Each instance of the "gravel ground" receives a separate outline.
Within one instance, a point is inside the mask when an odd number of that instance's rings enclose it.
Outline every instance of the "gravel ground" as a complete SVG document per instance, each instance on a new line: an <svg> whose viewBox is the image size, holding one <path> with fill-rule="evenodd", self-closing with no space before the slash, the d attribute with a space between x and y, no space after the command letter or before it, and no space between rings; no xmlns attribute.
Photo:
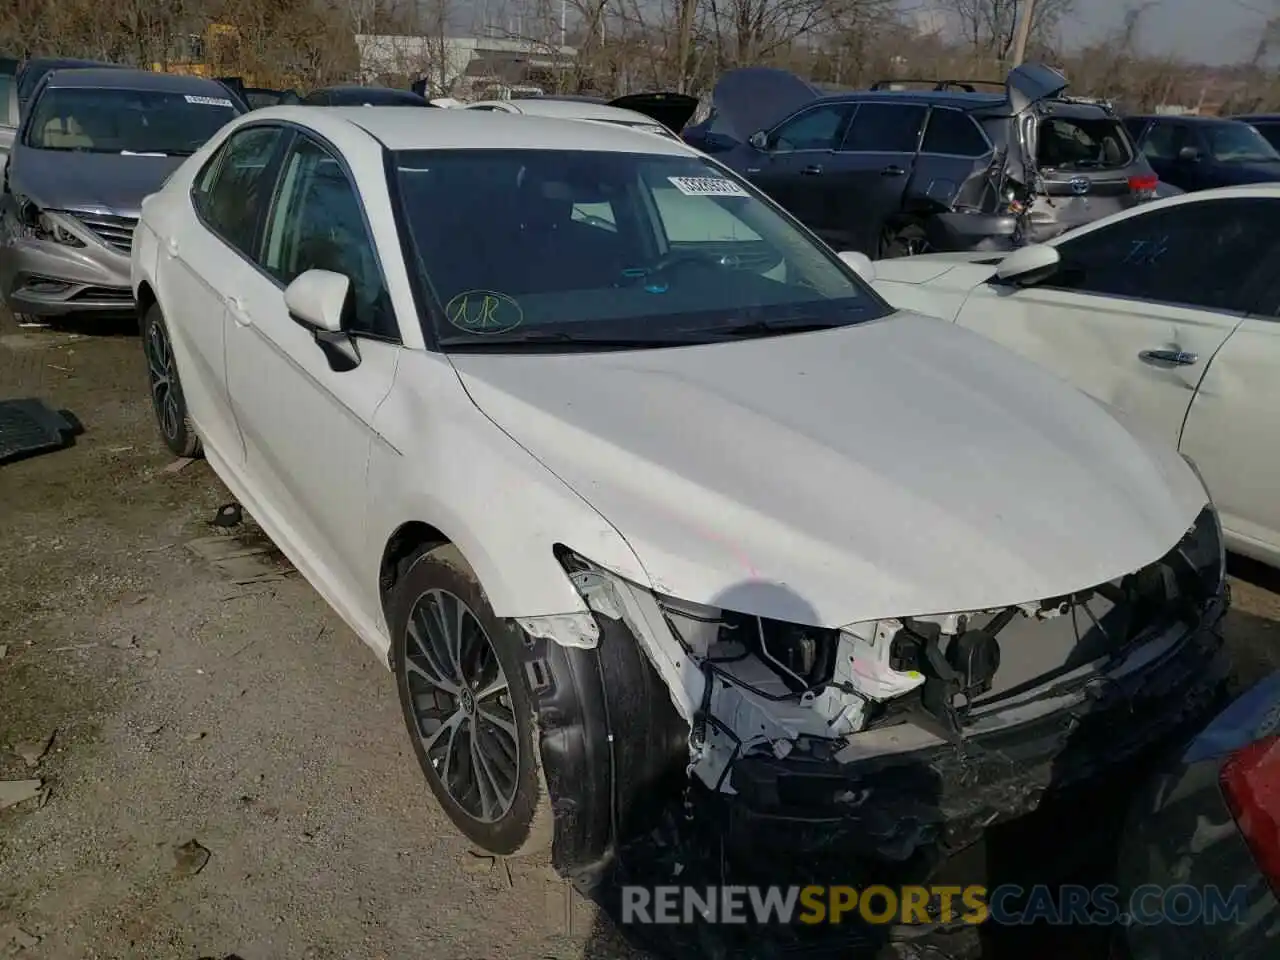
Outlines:
<svg viewBox="0 0 1280 960"><path fill-rule="evenodd" d="M22 329L0 316L0 396L38 396L74 412L87 428L74 447L0 468L0 779L42 778L48 797L0 812L0 947L30 958L352 958L585 958L633 956L605 923L537 860L495 862L474 855L436 806L417 769L399 713L391 676L299 577L238 587L184 548L187 541L212 534L208 521L229 495L202 461L175 472L151 422L140 345L127 326L76 332ZM1264 571L1250 570L1251 583L1238 582L1229 632L1245 680L1275 668L1280 601ZM18 754L53 734L50 749L33 769ZM205 855L177 849L193 839L209 853Z"/></svg>

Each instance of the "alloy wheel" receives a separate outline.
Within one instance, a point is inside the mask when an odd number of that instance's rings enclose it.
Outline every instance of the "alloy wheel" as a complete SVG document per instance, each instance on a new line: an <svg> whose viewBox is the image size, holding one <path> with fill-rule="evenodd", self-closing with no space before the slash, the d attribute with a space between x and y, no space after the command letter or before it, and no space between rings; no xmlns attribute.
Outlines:
<svg viewBox="0 0 1280 960"><path fill-rule="evenodd" d="M414 604L406 629L403 669L412 707L415 730L432 770L450 798L472 819L485 823L497 822L512 809L519 782L519 740L508 682L491 641L475 613L457 596L443 589L424 592Z"/></svg>
<svg viewBox="0 0 1280 960"><path fill-rule="evenodd" d="M153 403L164 436L170 440L177 439L183 420L177 388L175 368L170 342L162 323L154 322L149 325L145 347Z"/></svg>

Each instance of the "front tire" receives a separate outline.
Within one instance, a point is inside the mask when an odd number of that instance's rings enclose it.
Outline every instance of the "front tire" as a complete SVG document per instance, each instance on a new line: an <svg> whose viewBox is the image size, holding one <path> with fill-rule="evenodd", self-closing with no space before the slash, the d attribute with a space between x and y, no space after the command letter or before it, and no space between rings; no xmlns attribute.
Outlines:
<svg viewBox="0 0 1280 960"><path fill-rule="evenodd" d="M554 824L540 762L533 704L519 655L524 636L517 624L496 618L475 573L452 544L418 552L407 560L390 598L389 618L392 634L392 661L403 715L422 771L444 812L469 840L492 855L509 856L535 852L550 847Z"/></svg>
<svg viewBox="0 0 1280 960"><path fill-rule="evenodd" d="M178 457L193 458L199 456L202 450L201 441L191 421L185 402L169 335L159 304L152 304L144 316L141 329L142 343L148 366L148 381L153 408L162 437L168 449Z"/></svg>

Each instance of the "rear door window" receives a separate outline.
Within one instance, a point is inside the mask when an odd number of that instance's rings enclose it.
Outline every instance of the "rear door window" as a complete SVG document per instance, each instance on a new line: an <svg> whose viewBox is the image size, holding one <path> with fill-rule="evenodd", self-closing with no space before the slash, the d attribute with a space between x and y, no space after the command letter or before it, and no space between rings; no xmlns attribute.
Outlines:
<svg viewBox="0 0 1280 960"><path fill-rule="evenodd" d="M286 137L293 136L280 127L252 126L233 133L197 177L192 189L192 202L200 218L209 229L248 259L256 261L258 233L275 184L275 161Z"/></svg>
<svg viewBox="0 0 1280 960"><path fill-rule="evenodd" d="M1134 159L1124 127L1117 119L1104 114L1095 117L1048 116L1040 123L1037 162L1042 169L1061 169L1082 170L1126 167Z"/></svg>
<svg viewBox="0 0 1280 960"><path fill-rule="evenodd" d="M925 105L878 103L861 103L841 149L847 152L916 153L920 140L920 135L928 110Z"/></svg>
<svg viewBox="0 0 1280 960"><path fill-rule="evenodd" d="M921 149L922 153L974 158L984 156L991 148L985 136L971 117L967 114L957 110L941 108L934 108L930 115Z"/></svg>

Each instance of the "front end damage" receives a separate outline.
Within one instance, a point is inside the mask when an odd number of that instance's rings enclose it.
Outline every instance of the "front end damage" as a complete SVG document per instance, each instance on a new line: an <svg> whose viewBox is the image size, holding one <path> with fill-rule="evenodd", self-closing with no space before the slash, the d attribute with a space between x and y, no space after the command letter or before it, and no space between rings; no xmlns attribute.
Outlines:
<svg viewBox="0 0 1280 960"><path fill-rule="evenodd" d="M936 864L979 839L989 826L1034 811L1045 796L1093 781L1151 754L1214 708L1226 676L1219 624L1228 604L1221 535L1215 511L1207 507L1183 540L1159 560L1113 581L1054 597L1033 598L998 609L906 615L832 629L735 613L730 609L660 596L565 550L560 559L592 614L526 621L528 674L538 708L544 767L556 814L555 866L590 885L623 843L655 825L669 797L714 810L720 843L763 862L783 850L792 860L836 855L882 866Z"/></svg>

